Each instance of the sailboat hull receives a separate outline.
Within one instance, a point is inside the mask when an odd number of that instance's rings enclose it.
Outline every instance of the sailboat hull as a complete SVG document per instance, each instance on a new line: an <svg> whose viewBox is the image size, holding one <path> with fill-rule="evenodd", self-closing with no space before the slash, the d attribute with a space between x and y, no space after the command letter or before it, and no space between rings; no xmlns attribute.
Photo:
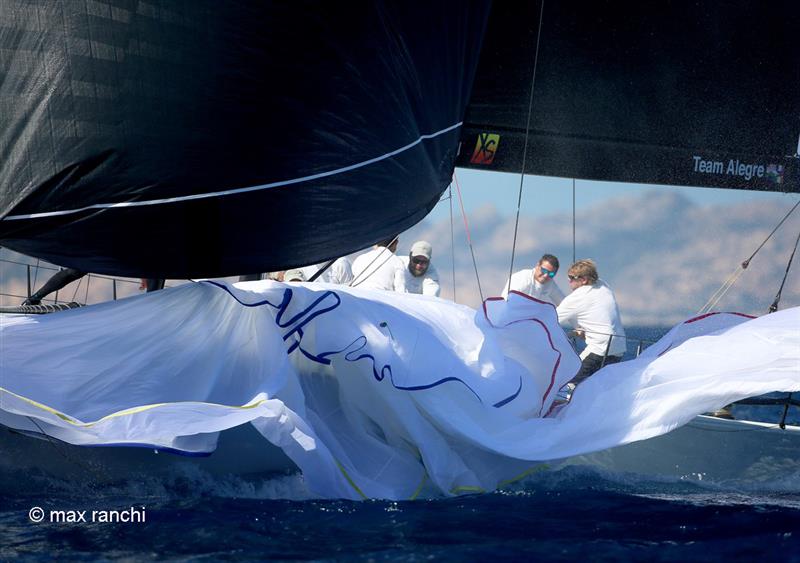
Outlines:
<svg viewBox="0 0 800 563"><path fill-rule="evenodd" d="M76 446L59 440L26 434L0 426L0 472L18 472L19 470L73 482L106 483L129 480L141 477L155 477L175 474L184 469L199 470L213 476L235 475L245 477L297 471L297 467L282 450L263 438L249 423L225 431L220 434L217 448L211 455L186 455L144 447L106 446Z"/></svg>
<svg viewBox="0 0 800 563"><path fill-rule="evenodd" d="M662 436L548 464L555 469L573 465L591 466L614 472L622 472L648 476L720 483L732 481L768 482L800 471L800 426L787 426L784 430L773 424L698 416L688 424ZM179 474L182 470L199 471L218 477L230 475L245 478L262 478L277 474L297 472L297 467L282 450L268 442L248 423L221 433L217 450L209 456L189 456L140 447L95 447L75 446L60 441L27 435L5 428L0 431L0 471L16 474L20 471L75 482L100 484L142 478L164 477Z"/></svg>
<svg viewBox="0 0 800 563"><path fill-rule="evenodd" d="M739 420L729 420L701 415L674 431L654 438L584 455L569 458L565 463L571 465L589 465L615 471L621 471L647 475L675 477L685 480L722 482L732 480L769 481L800 471L800 426L787 426L783 430L776 424Z"/></svg>

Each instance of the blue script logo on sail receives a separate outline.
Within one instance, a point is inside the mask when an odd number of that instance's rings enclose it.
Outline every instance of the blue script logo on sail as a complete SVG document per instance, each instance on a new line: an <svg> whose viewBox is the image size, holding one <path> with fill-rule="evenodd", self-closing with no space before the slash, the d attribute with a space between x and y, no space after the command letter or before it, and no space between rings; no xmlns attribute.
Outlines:
<svg viewBox="0 0 800 563"><path fill-rule="evenodd" d="M783 175L783 166L774 164L765 165L752 163L753 164L744 163L737 159L732 159L728 160L727 165L722 161L712 160L705 160L702 156L693 155L694 167L694 172L706 174L721 174L742 177L747 180L749 180L754 177L762 178L766 176L771 181L777 183L782 183Z"/></svg>

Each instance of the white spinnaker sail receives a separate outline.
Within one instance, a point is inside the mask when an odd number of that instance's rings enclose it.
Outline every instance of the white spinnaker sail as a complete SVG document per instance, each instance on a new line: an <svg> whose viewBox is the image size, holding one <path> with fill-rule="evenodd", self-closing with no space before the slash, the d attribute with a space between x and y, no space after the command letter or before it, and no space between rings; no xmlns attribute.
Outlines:
<svg viewBox="0 0 800 563"><path fill-rule="evenodd" d="M480 311L439 299L314 284L283 284L266 281L234 286L205 282L50 316L4 318L1 335L0 423L13 428L41 431L72 444L144 445L196 454L214 450L218 432L251 421L269 441L282 448L303 472L310 489L327 497L413 498L422 488L447 494L492 488L521 474L536 461L557 459L656 436L736 399L772 391L800 391L800 308L753 319L734 314L714 314L682 323L635 360L606 367L579 387L569 405L554 416L546 416L557 391L577 370L580 362L557 324L553 307L514 293L507 301L490 299Z"/></svg>

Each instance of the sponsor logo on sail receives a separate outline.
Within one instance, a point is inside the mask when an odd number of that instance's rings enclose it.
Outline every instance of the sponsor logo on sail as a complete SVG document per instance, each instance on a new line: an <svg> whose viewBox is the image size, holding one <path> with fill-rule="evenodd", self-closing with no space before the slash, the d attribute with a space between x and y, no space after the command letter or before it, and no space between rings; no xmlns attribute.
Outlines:
<svg viewBox="0 0 800 563"><path fill-rule="evenodd" d="M489 165L493 162L499 143L500 138L499 134L487 133L479 133L476 145L472 156L470 160L471 164Z"/></svg>
<svg viewBox="0 0 800 563"><path fill-rule="evenodd" d="M776 164L767 164L766 175L767 179L776 184L782 184L784 180L784 166Z"/></svg>
<svg viewBox="0 0 800 563"><path fill-rule="evenodd" d="M730 159L726 161L709 159L706 159L701 156L693 155L693 171L701 174L722 175L738 177L749 181L754 178L765 178L769 181L776 184L782 184L784 177L784 166L777 164L771 164L750 163L742 161L738 159Z"/></svg>

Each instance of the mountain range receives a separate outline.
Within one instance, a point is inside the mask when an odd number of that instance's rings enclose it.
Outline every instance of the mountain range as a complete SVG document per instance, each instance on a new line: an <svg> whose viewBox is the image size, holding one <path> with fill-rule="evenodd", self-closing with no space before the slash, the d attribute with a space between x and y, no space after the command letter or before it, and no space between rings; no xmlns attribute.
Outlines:
<svg viewBox="0 0 800 563"><path fill-rule="evenodd" d="M703 206L695 204L680 193L654 189L638 195L610 199L579 211L575 217L575 257L595 259L601 277L614 289L624 322L630 325L670 326L694 315L759 246L791 208L796 201L744 203L731 205ZM732 287L720 300L716 309L759 315L767 311L778 291L800 230L800 212L799 208L764 245ZM443 282L443 297L453 298L453 264L451 248L455 248L455 296L458 301L475 307L482 301L462 219L455 218L452 246L450 221L423 222L401 236L399 254L419 238L431 241L434 246L434 260ZM502 215L492 206L485 206L468 215L468 223L483 296L498 295L509 277L515 217ZM555 279L565 293L569 291L565 273L573 259L573 222L571 213L520 217L514 256L514 270L533 267L543 252L558 256L562 267ZM796 257L782 290L781 307L800 306L800 257Z"/></svg>
<svg viewBox="0 0 800 563"><path fill-rule="evenodd" d="M670 326L696 314L718 290L761 245L795 202L790 199L711 206L695 204L679 193L656 189L639 195L614 198L584 208L575 214L575 258L592 258L597 263L600 276L614 289L624 322L628 326ZM400 236L398 254L406 254L415 240L430 240L434 249L433 262L441 276L442 296L478 308L483 298L499 295L510 272L512 251L514 247L513 271L532 267L544 252L557 255L562 266L554 281L567 293L566 269L573 260L573 219L571 214L521 216L514 246L515 217L502 214L494 206L486 205L473 210L467 217L475 264L470 251L462 217L437 221L425 220ZM777 295L800 230L800 209L771 236L714 309L758 315L765 313ZM0 269L0 305L17 305L27 293L26 267L3 262ZM63 290L58 300L99 301L113 298L112 281L95 275ZM798 256L785 279L779 307L800 306L800 259ZM138 279L117 282L117 297L138 294ZM35 264L35 260L2 249L0 258ZM51 271L33 270L31 285L38 289Z"/></svg>

